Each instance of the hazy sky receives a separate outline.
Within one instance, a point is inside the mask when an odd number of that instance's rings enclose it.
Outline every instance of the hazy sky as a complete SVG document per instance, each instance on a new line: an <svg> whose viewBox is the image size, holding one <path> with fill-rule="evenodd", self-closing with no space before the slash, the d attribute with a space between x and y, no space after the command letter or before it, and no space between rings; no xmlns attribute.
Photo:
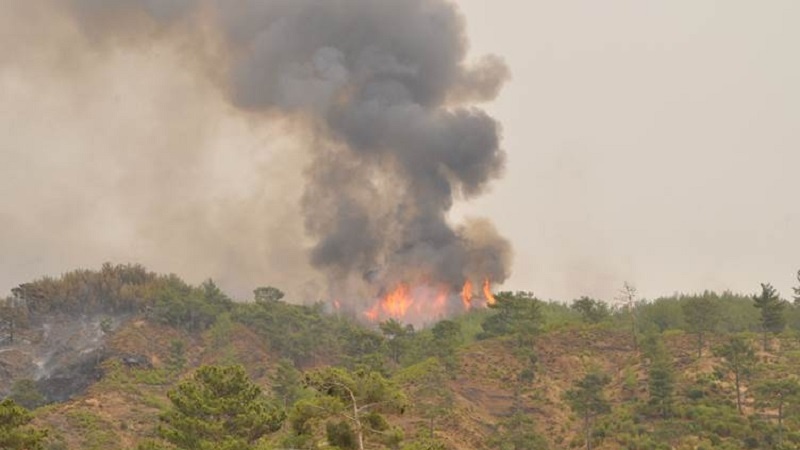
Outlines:
<svg viewBox="0 0 800 450"><path fill-rule="evenodd" d="M647 296L708 289L756 292L759 282L770 281L788 298L800 260L800 208L798 204L800 156L800 2L788 0L595 1L460 0L475 55L495 52L507 61L513 76L489 110L501 121L508 160L505 178L494 183L491 194L458 207L454 215L488 215L514 244L515 262L507 288L531 290L545 298L569 299L585 294L610 299L626 279ZM45 273L55 275L76 267L96 267L104 261L138 261L156 270L175 272L196 282L210 275L235 292L247 292L258 284L286 285L315 278L306 270L300 220L284 206L299 198L301 188L293 172L305 164L288 149L304 143L289 139L290 124L257 124L228 110L208 79L192 71L179 45L140 49L133 52L79 52L82 40L67 22L17 0L0 2L0 144L0 292ZM177 155L166 151L177 146L191 148ZM151 223L142 218L155 215L161 220ZM175 123L166 134L160 124Z"/></svg>
<svg viewBox="0 0 800 450"><path fill-rule="evenodd" d="M463 209L490 215L515 244L516 258L510 287L531 289L545 297L570 298L582 293L609 297L627 279L648 296L709 288L755 292L762 281L773 282L787 298L800 265L800 82L800 2L789 0L754 2L743 0L642 1L638 0L495 1L461 0L475 51L494 50L508 61L514 77L490 110L503 122L506 148L510 154L507 176L497 184L493 194Z"/></svg>

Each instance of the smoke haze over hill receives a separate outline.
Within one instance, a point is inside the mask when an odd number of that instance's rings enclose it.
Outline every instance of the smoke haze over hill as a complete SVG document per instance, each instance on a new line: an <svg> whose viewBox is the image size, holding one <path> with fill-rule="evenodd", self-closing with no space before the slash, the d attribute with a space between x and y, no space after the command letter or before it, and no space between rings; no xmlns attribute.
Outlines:
<svg viewBox="0 0 800 450"><path fill-rule="evenodd" d="M431 279L454 287L473 275L501 282L510 274L510 245L485 220L470 220L453 227L446 217L455 200L479 196L504 167L499 124L471 103L494 99L508 74L505 64L491 55L468 65L464 21L454 5L438 0L317 2L76 0L20 6L3 17L13 37L1 66L5 100L20 107L2 112L10 126L3 140L5 168L13 168L2 182L4 190L18 193L1 204L11 231L5 234L8 282L65 269L64 264L95 265L106 259L132 260L196 277L210 275L241 293L256 285L270 283L317 294L325 290L374 295L376 290L401 281Z"/></svg>

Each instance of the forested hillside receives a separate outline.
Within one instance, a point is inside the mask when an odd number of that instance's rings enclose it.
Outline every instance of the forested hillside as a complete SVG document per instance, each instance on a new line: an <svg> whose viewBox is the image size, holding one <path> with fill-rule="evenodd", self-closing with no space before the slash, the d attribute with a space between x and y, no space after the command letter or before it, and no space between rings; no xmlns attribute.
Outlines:
<svg viewBox="0 0 800 450"><path fill-rule="evenodd" d="M748 294L706 292L644 300L627 284L620 299L610 302L585 297L566 303L539 300L530 292L497 292L494 304L419 329L395 319L373 324L337 311L331 305L288 298L276 287L258 287L252 298L234 302L210 280L195 287L172 275L153 274L141 267L104 265L99 271L82 270L22 284L3 302L0 393L7 398L0 406L0 449L400 449L404 450L592 448L597 449L800 449L800 301L782 299L768 283ZM70 335L70 339L53 339L57 330Z"/></svg>

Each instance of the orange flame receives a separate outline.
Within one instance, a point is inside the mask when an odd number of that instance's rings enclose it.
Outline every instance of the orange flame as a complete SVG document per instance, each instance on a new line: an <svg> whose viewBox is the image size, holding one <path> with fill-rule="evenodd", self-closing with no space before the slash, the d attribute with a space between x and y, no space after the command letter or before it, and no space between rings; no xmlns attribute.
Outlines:
<svg viewBox="0 0 800 450"><path fill-rule="evenodd" d="M404 317L414 302L410 294L410 289L408 285L404 284L400 284L377 304L364 313L371 321L376 321L383 316L387 316L391 318L399 319Z"/></svg>
<svg viewBox="0 0 800 450"><path fill-rule="evenodd" d="M488 305L493 305L496 303L496 299L491 291L491 287L489 279L488 278L484 280L483 287L483 293Z"/></svg>
<svg viewBox="0 0 800 450"><path fill-rule="evenodd" d="M379 322L390 318L400 320L419 323L442 318L448 313L448 301L451 297L451 292L446 285L433 286L424 283L413 287L406 283L401 283L362 314L372 322Z"/></svg>
<svg viewBox="0 0 800 450"><path fill-rule="evenodd" d="M447 303L447 299L449 292L445 289L441 289L436 298L435 303L435 311L438 311L441 315L446 309Z"/></svg>
<svg viewBox="0 0 800 450"><path fill-rule="evenodd" d="M473 285L468 279L464 284L461 294L461 298L463 303L466 310L470 310L472 305L471 300L473 296Z"/></svg>
<svg viewBox="0 0 800 450"><path fill-rule="evenodd" d="M394 319L416 324L422 324L441 319L449 313L455 312L452 308L457 305L450 303L460 296L464 311L468 311L474 308L476 299L481 306L494 304L496 300L491 291L491 282L487 277L482 284L482 295L483 299L479 299L476 287L471 280L465 281L460 293L454 291L450 285L423 281L415 284L405 282L397 284L394 288L378 300L370 307L362 313L366 319L374 323L390 319ZM339 308L337 300L334 305Z"/></svg>

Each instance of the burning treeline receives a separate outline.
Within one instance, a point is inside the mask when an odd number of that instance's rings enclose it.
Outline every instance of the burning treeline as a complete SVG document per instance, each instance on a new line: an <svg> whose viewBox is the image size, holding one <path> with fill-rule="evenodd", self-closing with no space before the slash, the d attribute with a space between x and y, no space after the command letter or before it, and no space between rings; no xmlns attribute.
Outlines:
<svg viewBox="0 0 800 450"><path fill-rule="evenodd" d="M58 3L76 21L90 41L102 47L140 44L154 38L179 40L222 89L233 107L266 120L288 120L315 142L306 172L302 207L306 232L314 241L309 260L328 280L330 296L346 307L372 318L442 315L492 301L491 284L504 282L509 273L511 247L487 220L471 220L454 227L446 218L455 200L476 197L502 172L504 161L497 122L472 104L493 99L509 74L504 64L492 55L468 64L464 21L454 4L441 0L70 0Z"/></svg>

